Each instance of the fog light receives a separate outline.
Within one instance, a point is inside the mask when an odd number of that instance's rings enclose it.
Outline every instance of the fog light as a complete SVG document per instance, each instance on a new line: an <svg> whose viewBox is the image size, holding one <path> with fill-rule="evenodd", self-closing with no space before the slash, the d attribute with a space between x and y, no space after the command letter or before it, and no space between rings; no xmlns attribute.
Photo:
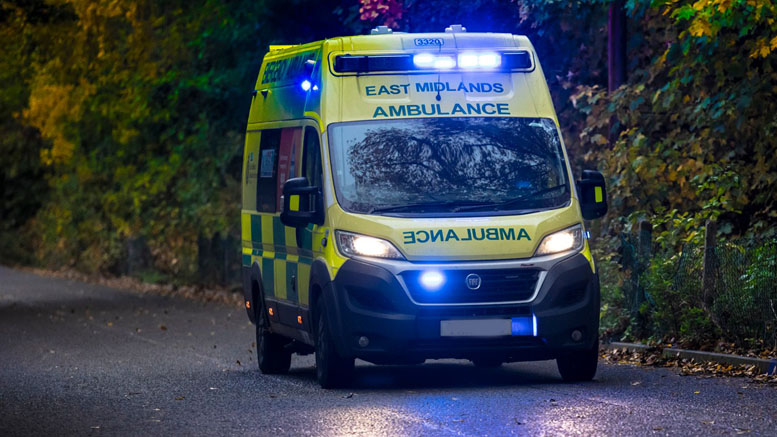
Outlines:
<svg viewBox="0 0 777 437"><path fill-rule="evenodd" d="M571 339L576 342L577 342L581 341L583 337L583 333L579 330L573 330L571 334Z"/></svg>
<svg viewBox="0 0 777 437"><path fill-rule="evenodd" d="M368 346L369 344L369 339L365 336L361 336L358 340L358 345L363 348Z"/></svg>

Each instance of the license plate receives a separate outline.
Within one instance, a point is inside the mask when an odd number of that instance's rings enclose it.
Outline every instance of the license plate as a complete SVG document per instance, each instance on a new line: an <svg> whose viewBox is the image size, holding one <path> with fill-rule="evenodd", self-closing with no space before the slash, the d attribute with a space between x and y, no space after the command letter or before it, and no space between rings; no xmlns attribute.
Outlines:
<svg viewBox="0 0 777 437"><path fill-rule="evenodd" d="M472 319L470 320L444 320L440 322L440 335L443 337L485 337L508 336L512 335L512 319Z"/></svg>

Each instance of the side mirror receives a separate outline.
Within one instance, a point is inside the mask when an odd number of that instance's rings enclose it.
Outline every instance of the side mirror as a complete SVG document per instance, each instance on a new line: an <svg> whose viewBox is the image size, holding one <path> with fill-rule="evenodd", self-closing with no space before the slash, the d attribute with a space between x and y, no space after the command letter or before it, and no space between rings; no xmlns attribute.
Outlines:
<svg viewBox="0 0 777 437"><path fill-rule="evenodd" d="M582 215L584 219L589 220L599 218L605 215L608 209L605 183L603 175L599 172L594 170L584 170L581 180L577 183L579 198L580 198Z"/></svg>
<svg viewBox="0 0 777 437"><path fill-rule="evenodd" d="M320 188L315 186L309 186L308 178L302 177L289 179L283 185L282 209L280 216L280 220L284 225L297 228L307 226L310 222L319 225L324 224L323 197ZM305 211L301 206L311 205L312 207Z"/></svg>

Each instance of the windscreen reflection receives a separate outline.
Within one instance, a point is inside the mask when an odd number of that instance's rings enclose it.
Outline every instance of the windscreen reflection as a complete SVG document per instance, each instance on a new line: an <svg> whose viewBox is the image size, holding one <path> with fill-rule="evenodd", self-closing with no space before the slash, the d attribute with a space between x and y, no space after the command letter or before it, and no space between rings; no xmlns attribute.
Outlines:
<svg viewBox="0 0 777 437"><path fill-rule="evenodd" d="M334 182L338 201L345 210L358 213L423 213L486 211L509 211L552 208L564 205L570 196L566 167L557 129L552 120L537 118L493 118L434 118L373 121L333 124L329 129L329 143Z"/></svg>

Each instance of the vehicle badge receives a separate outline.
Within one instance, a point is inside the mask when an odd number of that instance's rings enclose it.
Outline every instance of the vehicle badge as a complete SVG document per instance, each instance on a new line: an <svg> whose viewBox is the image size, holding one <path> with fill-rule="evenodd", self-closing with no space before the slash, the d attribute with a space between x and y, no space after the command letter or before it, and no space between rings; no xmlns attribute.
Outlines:
<svg viewBox="0 0 777 437"><path fill-rule="evenodd" d="M466 276L465 280L467 287L471 290L477 290L480 288L482 280L480 276L476 274L473 273Z"/></svg>

